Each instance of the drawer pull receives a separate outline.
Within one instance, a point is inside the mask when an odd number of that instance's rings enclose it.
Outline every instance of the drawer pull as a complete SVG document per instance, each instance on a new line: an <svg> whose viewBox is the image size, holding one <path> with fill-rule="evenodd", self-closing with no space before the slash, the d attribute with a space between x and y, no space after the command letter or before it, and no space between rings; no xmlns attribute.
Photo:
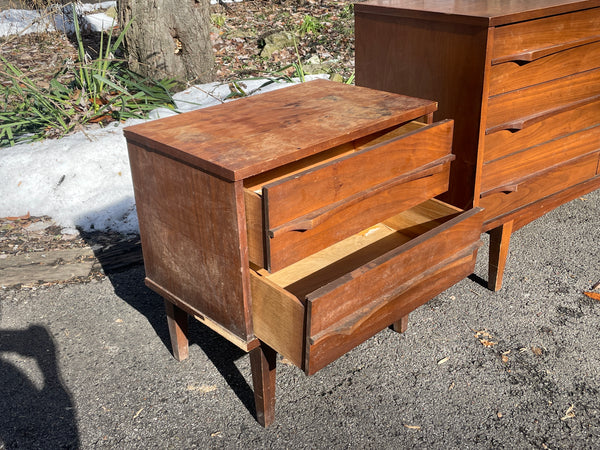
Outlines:
<svg viewBox="0 0 600 450"><path fill-rule="evenodd" d="M512 121L503 123L490 128L486 129L486 135L505 130L512 132L517 132L555 115L572 110L593 102L600 100L600 94L574 102L569 103L525 117L519 118Z"/></svg>
<svg viewBox="0 0 600 450"><path fill-rule="evenodd" d="M561 51L567 50L571 48L595 42L600 40L600 36L597 35L589 37L546 47L532 50L527 50L517 54L501 56L492 60L491 64L494 65L507 62L514 62L522 64L525 64Z"/></svg>
<svg viewBox="0 0 600 450"><path fill-rule="evenodd" d="M482 245L481 241L478 241L470 246L465 248L446 259L420 273L411 279L398 286L390 292L383 296L366 305L340 322L334 324L309 338L309 345L316 345L321 341L335 335L351 335L390 301L399 296L404 292L425 279L433 275L442 269L461 262L464 258L472 257L474 251Z"/></svg>
<svg viewBox="0 0 600 450"><path fill-rule="evenodd" d="M578 156L569 160L560 162L560 163L551 165L512 182L502 186L485 191L480 194L481 199L496 193L503 193L507 194L518 191L518 187L524 183L535 178L541 177L554 170L577 162L593 154L598 152L598 150L594 150L594 151Z"/></svg>
<svg viewBox="0 0 600 450"><path fill-rule="evenodd" d="M521 183L520 181L519 183L515 183L502 186L485 192L480 195L480 199L490 195L497 193L502 193L507 194L518 191L518 187Z"/></svg>
<svg viewBox="0 0 600 450"><path fill-rule="evenodd" d="M280 226L271 229L268 233L270 238L274 238L284 233L292 231L302 232L314 229L332 216L357 203L368 197L389 189L397 185L431 176L443 170L443 165L454 160L456 155L450 154L404 174L391 180L385 182L365 191L360 192L342 200L307 214Z"/></svg>

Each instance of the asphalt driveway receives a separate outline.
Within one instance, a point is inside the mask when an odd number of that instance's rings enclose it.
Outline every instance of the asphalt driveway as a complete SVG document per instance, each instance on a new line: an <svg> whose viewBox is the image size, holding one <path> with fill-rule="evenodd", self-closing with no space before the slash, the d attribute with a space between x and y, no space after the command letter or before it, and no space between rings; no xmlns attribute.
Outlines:
<svg viewBox="0 0 600 450"><path fill-rule="evenodd" d="M385 330L310 378L284 361L278 364L276 424L265 430L255 422L248 356L201 324L191 324L190 359L178 364L170 353L162 300L143 285L143 266L115 273L101 281L28 290L1 290L0 300L0 448L497 448L600 448L600 302L582 294L600 281L600 190L561 207L514 234L502 292L492 293L479 283L486 278L487 245L480 252L476 275L454 286L411 314L409 329L404 335Z"/></svg>

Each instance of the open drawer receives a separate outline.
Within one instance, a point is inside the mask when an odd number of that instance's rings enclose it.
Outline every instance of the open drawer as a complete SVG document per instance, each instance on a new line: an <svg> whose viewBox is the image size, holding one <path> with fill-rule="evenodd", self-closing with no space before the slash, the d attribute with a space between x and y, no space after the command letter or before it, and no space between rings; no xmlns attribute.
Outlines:
<svg viewBox="0 0 600 450"><path fill-rule="evenodd" d="M333 148L319 154L245 180L244 187L248 236L249 258L251 262L272 272L279 270L348 237L361 230L446 191L448 186L450 163L455 157L451 153L453 121L443 121L429 125L413 122Z"/></svg>
<svg viewBox="0 0 600 450"><path fill-rule="evenodd" d="M313 374L354 347L407 314L461 279L473 272L483 217L478 207L466 212L437 200L428 200L406 211L352 236L277 272L270 273L263 269L251 272L253 327L255 336L289 359L308 374Z"/></svg>

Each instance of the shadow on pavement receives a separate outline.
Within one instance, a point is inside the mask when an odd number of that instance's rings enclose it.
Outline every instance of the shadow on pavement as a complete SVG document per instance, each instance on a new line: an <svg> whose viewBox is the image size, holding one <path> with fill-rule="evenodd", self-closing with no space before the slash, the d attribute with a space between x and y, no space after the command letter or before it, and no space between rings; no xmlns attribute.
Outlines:
<svg viewBox="0 0 600 450"><path fill-rule="evenodd" d="M58 366L55 341L46 328L38 325L33 325L26 329L14 330L0 330L0 448L78 448L80 443L73 401L61 378ZM24 366L30 369L28 373L33 374L32 378L23 370Z"/></svg>
<svg viewBox="0 0 600 450"><path fill-rule="evenodd" d="M144 316L154 329L157 335L166 347L171 351L171 346L164 306L164 300L144 284L145 273L143 265L122 266L117 269L103 266L105 274L110 280L117 295ZM190 320L188 336L190 346L197 344L219 372L250 413L256 416L253 390L234 363L241 357L245 357L246 353L194 319ZM94 243L89 241L90 246L94 248ZM103 258L98 257L101 263Z"/></svg>

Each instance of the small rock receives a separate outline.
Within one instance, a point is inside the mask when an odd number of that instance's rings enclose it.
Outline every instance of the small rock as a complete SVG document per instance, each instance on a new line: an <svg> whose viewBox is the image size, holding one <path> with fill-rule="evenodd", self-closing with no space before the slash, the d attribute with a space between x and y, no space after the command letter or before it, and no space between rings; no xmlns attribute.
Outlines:
<svg viewBox="0 0 600 450"><path fill-rule="evenodd" d="M295 37L291 32L281 31L268 35L264 37L264 47L259 55L264 58L270 58L275 51L281 50L287 47L293 46L295 41Z"/></svg>

